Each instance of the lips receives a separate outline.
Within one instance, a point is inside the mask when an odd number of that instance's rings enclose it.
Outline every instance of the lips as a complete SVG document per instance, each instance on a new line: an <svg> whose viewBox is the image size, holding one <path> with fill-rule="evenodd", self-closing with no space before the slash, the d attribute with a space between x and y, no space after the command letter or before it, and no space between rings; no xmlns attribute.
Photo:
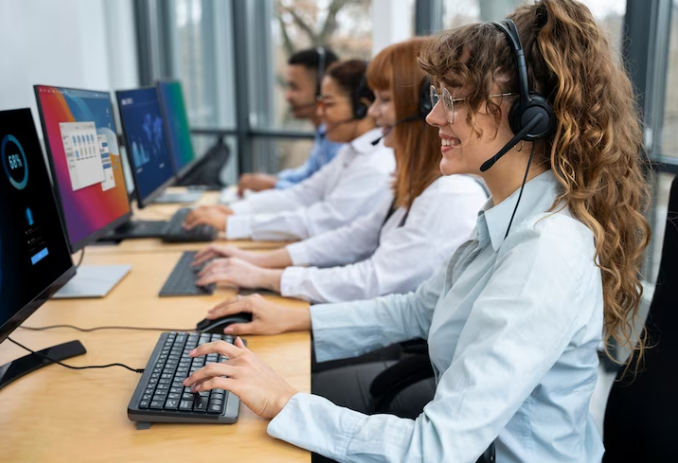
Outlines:
<svg viewBox="0 0 678 463"><path fill-rule="evenodd" d="M382 136L387 136L391 131L393 127L391 126L383 126L381 132L382 130Z"/></svg>

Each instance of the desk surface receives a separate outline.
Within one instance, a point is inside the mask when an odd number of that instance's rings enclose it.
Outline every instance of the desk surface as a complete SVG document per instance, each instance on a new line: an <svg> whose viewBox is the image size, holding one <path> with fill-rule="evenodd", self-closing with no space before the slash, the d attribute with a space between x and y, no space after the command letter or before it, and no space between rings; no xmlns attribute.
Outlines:
<svg viewBox="0 0 678 463"><path fill-rule="evenodd" d="M0 462L185 462L189 461L286 462L310 462L310 453L267 436L266 431L268 421L259 418L241 403L239 422L233 425L194 425L154 424L150 430L138 431L127 417L127 406L141 376L120 368L74 371L53 364L35 372L0 390ZM164 253L121 253L86 254L85 264L133 264L133 271L104 299L50 301L26 321L27 327L66 323L84 327L120 325L187 329L194 326L216 302L234 294L233 290L219 289L213 296L158 299L157 293L180 256L180 252L168 251ZM89 365L119 362L138 368L145 367L160 332L104 331L85 333L64 329L35 332L18 329L12 334L12 338L36 350L78 338L88 350L88 354L68 360L71 365ZM306 333L290 333L278 336L247 336L249 347L276 370L297 390L310 392L310 335ZM0 365L26 354L20 348L6 341L0 344ZM305 303L276 298L302 310L308 307Z"/></svg>

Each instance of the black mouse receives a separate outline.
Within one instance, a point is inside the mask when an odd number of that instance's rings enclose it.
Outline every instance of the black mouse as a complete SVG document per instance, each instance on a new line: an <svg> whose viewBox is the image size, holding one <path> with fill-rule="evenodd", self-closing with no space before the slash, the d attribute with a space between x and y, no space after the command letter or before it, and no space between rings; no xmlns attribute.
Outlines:
<svg viewBox="0 0 678 463"><path fill-rule="evenodd" d="M212 320L204 319L196 325L196 331L202 333L219 334L223 334L226 327L234 323L248 323L252 321L252 313L241 312L233 315L228 315Z"/></svg>

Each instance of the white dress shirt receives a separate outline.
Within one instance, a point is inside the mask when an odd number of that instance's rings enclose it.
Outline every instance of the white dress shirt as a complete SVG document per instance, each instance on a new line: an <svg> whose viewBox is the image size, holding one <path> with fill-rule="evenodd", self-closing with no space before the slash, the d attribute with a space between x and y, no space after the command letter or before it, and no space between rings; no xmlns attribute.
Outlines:
<svg viewBox="0 0 678 463"><path fill-rule="evenodd" d="M603 452L602 438L588 412L598 373L597 348L603 333L603 302L601 270L595 265L595 246L592 232L565 209L547 212L562 189L550 170L527 183L508 238L503 238L519 192L492 208L491 200L478 217L475 237L459 249L444 269L410 294L388 296L369 301L311 306L311 314L317 361L356 356L383 346L418 337L426 338L437 385L435 396L415 421L388 415L369 416L335 405L321 397L298 392L269 424L268 434L342 462L432 462L473 463L494 440L499 463L583 463L600 462Z"/></svg>
<svg viewBox="0 0 678 463"><path fill-rule="evenodd" d="M231 207L235 214L227 219L227 239L280 240L303 239L341 227L372 210L374 205L393 197L390 185L395 163L393 150L384 146L382 141L373 146L372 142L381 136L381 130L375 129L357 138L340 149L336 157L308 179L290 188L283 190L269 190L253 194L245 200L235 203Z"/></svg>
<svg viewBox="0 0 678 463"><path fill-rule="evenodd" d="M344 302L371 298L394 293L405 293L413 290L436 272L469 237L476 223L477 214L488 198L478 182L469 176L455 175L436 179L413 203L409 212L403 207L398 208L386 219L393 203L385 200L372 212L339 229L330 231L287 247L294 266L284 270L281 281L282 296L301 298L315 302ZM316 267L299 267L311 264Z"/></svg>

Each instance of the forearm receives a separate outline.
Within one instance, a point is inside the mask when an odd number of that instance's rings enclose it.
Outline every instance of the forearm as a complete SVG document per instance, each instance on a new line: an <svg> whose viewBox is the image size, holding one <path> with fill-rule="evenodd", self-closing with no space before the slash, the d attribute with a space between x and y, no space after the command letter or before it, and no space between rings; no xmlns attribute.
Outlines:
<svg viewBox="0 0 678 463"><path fill-rule="evenodd" d="M268 252L262 252L242 251L245 255L245 259L258 266L263 268L276 269L283 269L292 265L292 260L286 248L283 248Z"/></svg>

